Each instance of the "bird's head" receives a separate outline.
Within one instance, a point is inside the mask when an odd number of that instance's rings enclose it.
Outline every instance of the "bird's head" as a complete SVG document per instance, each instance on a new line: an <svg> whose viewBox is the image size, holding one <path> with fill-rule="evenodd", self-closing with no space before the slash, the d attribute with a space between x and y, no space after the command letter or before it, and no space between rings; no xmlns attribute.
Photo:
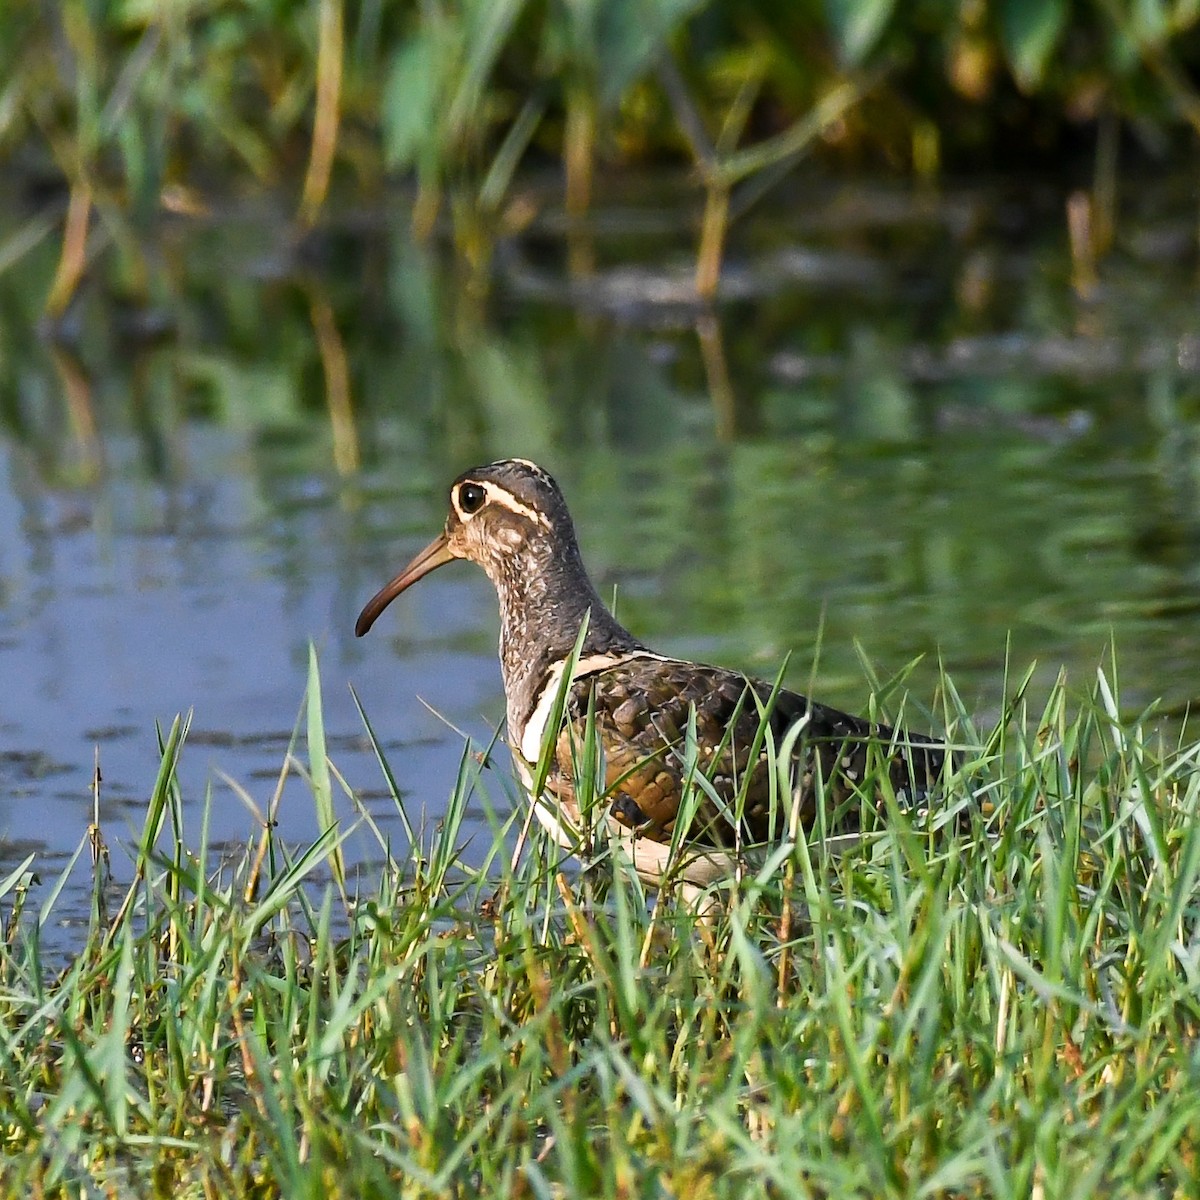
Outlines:
<svg viewBox="0 0 1200 1200"><path fill-rule="evenodd" d="M364 635L392 600L424 576L454 559L468 559L480 565L498 588L505 578L527 571L538 557L561 563L579 560L573 524L556 480L536 464L523 459L506 459L463 472L450 486L448 512L443 531L419 553L365 605L355 626L356 636Z"/></svg>

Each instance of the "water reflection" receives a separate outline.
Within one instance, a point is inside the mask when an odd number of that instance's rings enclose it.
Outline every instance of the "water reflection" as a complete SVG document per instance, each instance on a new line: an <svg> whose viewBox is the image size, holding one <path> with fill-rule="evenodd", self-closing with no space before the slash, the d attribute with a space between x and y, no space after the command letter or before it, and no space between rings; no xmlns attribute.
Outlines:
<svg viewBox="0 0 1200 1200"><path fill-rule="evenodd" d="M284 241L270 212L168 224L156 232L154 301L125 304L115 248L49 344L33 333L55 262L48 242L0 277L0 875L37 846L44 879L80 841L88 827L93 746L101 747L103 816L110 844L138 825L157 768L156 724L194 707L193 735L183 757L184 796L194 813L209 782L215 790L214 839L238 843L254 835L254 821L217 772L237 778L265 808L302 703L309 638L320 650L332 756L393 838L401 836L346 685L353 681L387 746L409 801L435 818L454 778L462 744L452 725L486 741L502 714L493 595L479 572L448 568L395 605L366 644L351 637L358 607L442 522L445 483L469 464L514 452L546 462L564 484L594 576L636 632L661 648L770 673L791 652L791 681L842 707L861 707L867 692L856 639L884 677L924 654L910 681L915 706L934 705L938 653L982 720L1000 705L1006 639L1019 666L1036 656L1045 682L1065 663L1083 689L1115 632L1125 703L1182 709L1193 697L1193 650L1200 632L1200 512L1190 271L1137 259L1162 244L1147 217L1125 258L1102 266L1098 298L1084 310L1073 297L1063 230L1013 224L1011 213L969 196L943 205L860 202L857 222L804 223L785 214L746 228L717 308L700 309L674 287L673 236L653 221L596 223L592 282L570 279L561 240L536 227L502 253L492 301L463 300L452 270L377 215L357 216L301 246ZM285 836L298 842L317 833L305 787L291 784L280 815ZM366 869L379 854L364 837L347 849ZM503 808L508 774L502 763L488 790Z"/></svg>

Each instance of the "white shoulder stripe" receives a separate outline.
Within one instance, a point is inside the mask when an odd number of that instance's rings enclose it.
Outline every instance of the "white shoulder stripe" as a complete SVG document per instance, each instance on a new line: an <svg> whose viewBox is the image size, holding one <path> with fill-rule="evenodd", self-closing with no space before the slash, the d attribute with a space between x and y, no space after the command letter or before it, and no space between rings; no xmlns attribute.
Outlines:
<svg viewBox="0 0 1200 1200"><path fill-rule="evenodd" d="M546 731L546 726L561 685L565 663L559 663L548 674L521 736L519 751L522 757L531 764L538 761ZM639 650L620 654L598 654L586 656L578 662L572 676L571 683L592 674L598 673L637 659L649 658L658 661L674 661L668 657L648 651Z"/></svg>

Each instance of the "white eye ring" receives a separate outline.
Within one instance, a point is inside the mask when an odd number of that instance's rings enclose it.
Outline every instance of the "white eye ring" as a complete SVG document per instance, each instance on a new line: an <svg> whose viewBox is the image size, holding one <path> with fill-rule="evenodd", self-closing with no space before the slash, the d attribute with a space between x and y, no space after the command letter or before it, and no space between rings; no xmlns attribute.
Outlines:
<svg viewBox="0 0 1200 1200"><path fill-rule="evenodd" d="M469 516L478 511L485 503L487 496L485 489L477 483L467 482L459 486L457 501L457 505L462 513Z"/></svg>

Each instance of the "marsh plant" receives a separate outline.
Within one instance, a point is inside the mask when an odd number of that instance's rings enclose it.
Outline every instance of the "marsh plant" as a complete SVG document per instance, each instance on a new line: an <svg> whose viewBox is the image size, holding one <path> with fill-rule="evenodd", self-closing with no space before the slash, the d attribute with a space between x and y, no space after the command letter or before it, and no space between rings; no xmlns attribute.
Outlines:
<svg viewBox="0 0 1200 1200"><path fill-rule="evenodd" d="M0 249L0 263L12 264L46 235L61 235L61 267L46 304L51 319L61 317L100 246L117 245L135 289L154 266L138 238L161 210L203 216L218 192L287 187L299 233L315 224L334 189L375 197L388 180L406 185L414 231L425 238L445 227L477 282L485 278L496 239L527 223L539 203L521 181L549 164L563 180L559 202L573 231L569 264L586 274L593 256L584 228L599 170L686 163L701 195L695 285L702 297L715 292L728 225L813 152L835 166L866 164L926 181L963 166L1046 167L1095 156L1094 212L1079 210L1090 252L1104 252L1111 237L1122 128L1139 155L1162 161L1190 151L1200 112L1195 86L1197 6L1190 1L1004 0L899 4L894 0L575 0L451 0L279 3L275 0L218 0L206 4L16 0L0 7L0 161L12 161L36 194L63 194Z"/></svg>

